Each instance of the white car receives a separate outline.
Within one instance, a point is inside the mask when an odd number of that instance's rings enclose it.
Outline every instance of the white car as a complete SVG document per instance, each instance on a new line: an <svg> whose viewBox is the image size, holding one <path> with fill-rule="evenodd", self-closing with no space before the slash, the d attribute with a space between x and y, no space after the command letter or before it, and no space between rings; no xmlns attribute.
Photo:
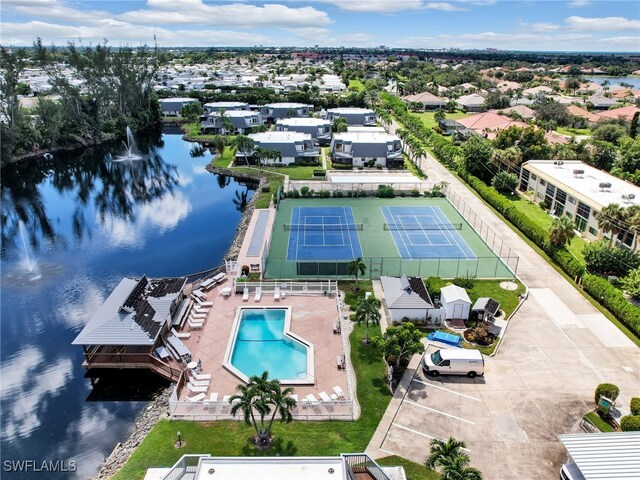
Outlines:
<svg viewBox="0 0 640 480"><path fill-rule="evenodd" d="M423 363L423 370L427 375L436 376L442 374L465 375L471 378L484 375L484 360L480 351L469 349L440 349L431 354L425 355Z"/></svg>

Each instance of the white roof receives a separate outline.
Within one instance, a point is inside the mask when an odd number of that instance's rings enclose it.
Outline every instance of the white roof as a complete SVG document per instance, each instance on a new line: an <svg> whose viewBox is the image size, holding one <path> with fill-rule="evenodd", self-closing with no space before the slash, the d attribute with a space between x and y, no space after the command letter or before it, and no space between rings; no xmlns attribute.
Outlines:
<svg viewBox="0 0 640 480"><path fill-rule="evenodd" d="M327 112L335 113L340 114L371 114L376 113L371 109L362 108L354 107L339 107L337 108L333 108L327 109Z"/></svg>
<svg viewBox="0 0 640 480"><path fill-rule="evenodd" d="M219 102L210 102L205 104L204 107L208 107L207 106L211 107L226 108L241 107L249 105L245 102L227 101L221 101Z"/></svg>
<svg viewBox="0 0 640 480"><path fill-rule="evenodd" d="M627 182L595 168L580 161L563 161L563 165L554 165L554 161L546 160L530 160L522 166L533 173L540 174L552 180L556 187L566 191L571 195L582 199L592 206L603 208L610 204L616 203L624 207L640 204L640 187ZM631 200L622 198L622 195L634 194L635 198ZM600 188L600 183L611 183L611 188ZM584 170L584 174L574 175L573 170Z"/></svg>
<svg viewBox="0 0 640 480"><path fill-rule="evenodd" d="M482 359L482 354L479 350L473 349L468 349L454 348L450 349L448 348L444 348L439 350L440 354L443 359L472 359L476 358L478 359Z"/></svg>
<svg viewBox="0 0 640 480"><path fill-rule="evenodd" d="M183 97L173 97L169 98L160 99L158 103L170 102L168 103L175 102L195 102L199 100L195 98Z"/></svg>
<svg viewBox="0 0 640 480"><path fill-rule="evenodd" d="M387 133L378 131L347 131L349 132L335 133L333 138L337 140L366 143L385 143L392 141L400 140L398 136Z"/></svg>
<svg viewBox="0 0 640 480"><path fill-rule="evenodd" d="M558 437L586 480L640 479L640 432L610 432L608 433L578 434L559 435Z"/></svg>
<svg viewBox="0 0 640 480"><path fill-rule="evenodd" d="M287 102L276 102L278 103L273 103L265 104L264 107L275 108L294 108L311 107L311 105L301 103Z"/></svg>
<svg viewBox="0 0 640 480"><path fill-rule="evenodd" d="M465 289L456 285L451 284L441 288L441 299L442 303L451 303L457 301L462 301L470 304L471 302L469 297Z"/></svg>
<svg viewBox="0 0 640 480"><path fill-rule="evenodd" d="M375 132L382 133L387 133L386 129L384 127L364 126L348 126L346 131L350 133L354 132L375 133Z"/></svg>
<svg viewBox="0 0 640 480"><path fill-rule="evenodd" d="M236 117L246 117L259 116L260 112L249 110L228 110L224 112L225 116L229 118ZM218 111L214 111L207 116L212 117L220 117L222 112Z"/></svg>
<svg viewBox="0 0 640 480"><path fill-rule="evenodd" d="M310 134L290 131L269 131L267 132L263 132L251 134L248 136L254 140L254 141L272 143L281 143L309 140L313 139Z"/></svg>
<svg viewBox="0 0 640 480"><path fill-rule="evenodd" d="M335 457L232 457L202 458L194 480L239 480L250 479L271 480L344 480L348 479L341 456ZM210 468L216 472L212 476L209 472Z"/></svg>
<svg viewBox="0 0 640 480"><path fill-rule="evenodd" d="M290 118L277 120L276 125L294 126L319 126L330 125L330 121L323 119L307 117L300 117L298 118Z"/></svg>

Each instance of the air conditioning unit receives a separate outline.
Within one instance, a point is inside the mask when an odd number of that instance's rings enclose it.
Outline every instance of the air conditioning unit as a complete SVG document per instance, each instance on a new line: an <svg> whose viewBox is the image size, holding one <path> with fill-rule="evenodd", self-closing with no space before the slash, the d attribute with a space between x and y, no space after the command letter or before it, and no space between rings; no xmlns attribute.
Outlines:
<svg viewBox="0 0 640 480"><path fill-rule="evenodd" d="M565 163L562 161L554 161L554 165L558 166L559 167L560 167Z"/></svg>
<svg viewBox="0 0 640 480"><path fill-rule="evenodd" d="M609 182L602 182L600 183L599 184L599 188L603 189L611 188L612 184Z"/></svg>
<svg viewBox="0 0 640 480"><path fill-rule="evenodd" d="M635 194L628 194L628 199L631 200L635 199Z"/></svg>
<svg viewBox="0 0 640 480"><path fill-rule="evenodd" d="M573 171L573 175L583 175L585 173L583 169L574 169Z"/></svg>
<svg viewBox="0 0 640 480"><path fill-rule="evenodd" d="M621 197L623 200L627 200L629 199L629 195L627 194L622 194Z"/></svg>

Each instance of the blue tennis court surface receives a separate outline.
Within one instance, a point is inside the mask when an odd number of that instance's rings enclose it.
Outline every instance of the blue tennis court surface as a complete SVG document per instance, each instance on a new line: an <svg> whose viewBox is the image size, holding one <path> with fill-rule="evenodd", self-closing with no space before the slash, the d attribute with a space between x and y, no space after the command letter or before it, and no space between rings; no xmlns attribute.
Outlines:
<svg viewBox="0 0 640 480"><path fill-rule="evenodd" d="M456 228L449 220L439 207L413 207L380 207L400 255L404 259L436 258L447 259L457 258L466 259L476 259L477 257L461 236Z"/></svg>
<svg viewBox="0 0 640 480"><path fill-rule="evenodd" d="M287 260L291 261L302 260L351 260L363 256L351 207L293 207L290 224L285 224L285 228L289 230L287 254Z"/></svg>

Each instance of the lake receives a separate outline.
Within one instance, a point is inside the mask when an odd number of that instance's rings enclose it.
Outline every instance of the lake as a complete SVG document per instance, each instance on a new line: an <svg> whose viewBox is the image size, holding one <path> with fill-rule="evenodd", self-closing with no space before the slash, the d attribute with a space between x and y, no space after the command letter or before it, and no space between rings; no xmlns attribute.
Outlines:
<svg viewBox="0 0 640 480"><path fill-rule="evenodd" d="M252 187L223 176L213 175L204 169L212 159L210 152L194 157L195 149L176 132L139 142L143 160L117 162L112 161L124 148L100 148L74 155L58 155L54 160L14 164L2 169L2 249L1 318L1 454L3 465L6 460L77 462L76 473L3 473L1 478L85 478L94 474L117 443L126 440L138 412L144 407L151 394L167 384L151 373L116 373L112 379L98 382L100 387L93 390L82 366L82 347L71 347L71 342L123 276L180 276L219 266L231 242L243 208L254 192Z"/></svg>
<svg viewBox="0 0 640 480"><path fill-rule="evenodd" d="M609 80L609 88L624 83L632 85L634 89L640 89L640 77L618 77L596 76L584 76L583 79L587 82L593 82L601 85L605 80Z"/></svg>

